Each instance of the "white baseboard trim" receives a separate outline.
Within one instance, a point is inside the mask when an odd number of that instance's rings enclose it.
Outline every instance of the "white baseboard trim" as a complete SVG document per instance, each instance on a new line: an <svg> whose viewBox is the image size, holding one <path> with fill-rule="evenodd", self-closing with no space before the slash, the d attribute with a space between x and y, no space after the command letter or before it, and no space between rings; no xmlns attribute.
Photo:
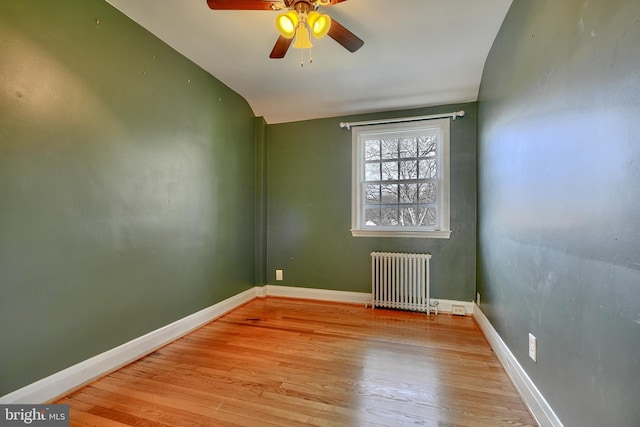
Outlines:
<svg viewBox="0 0 640 427"><path fill-rule="evenodd" d="M525 403L541 427L563 427L562 423L546 400L532 381L484 314L478 306L474 304L473 315L476 321L485 336L521 395Z"/></svg>
<svg viewBox="0 0 640 427"><path fill-rule="evenodd" d="M262 288L258 288L256 294L261 297L266 297L270 296L275 297L294 298L326 301L359 304L364 304L370 302L372 297L370 293L331 290L311 288L305 288L289 286L267 285Z"/></svg>
<svg viewBox="0 0 640 427"><path fill-rule="evenodd" d="M150 353L172 341L242 305L256 298L256 288L252 288L186 317L70 367L1 397L0 404L34 404L48 402L73 390L93 380L128 364Z"/></svg>
<svg viewBox="0 0 640 427"><path fill-rule="evenodd" d="M274 297L295 298L336 302L358 304L371 304L372 298L372 294L368 293L307 288L296 287L292 286L267 285L261 288L256 288L256 295L263 298L269 296ZM467 315L471 315L474 310L474 303L470 302L440 299L431 299L431 302L438 302L438 311L444 313L451 313L453 305L463 306Z"/></svg>

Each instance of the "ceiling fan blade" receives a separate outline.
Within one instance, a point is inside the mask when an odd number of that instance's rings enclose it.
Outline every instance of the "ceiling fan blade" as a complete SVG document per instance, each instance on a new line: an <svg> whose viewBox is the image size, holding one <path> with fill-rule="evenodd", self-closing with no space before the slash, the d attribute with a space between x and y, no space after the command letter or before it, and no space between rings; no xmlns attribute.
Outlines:
<svg viewBox="0 0 640 427"><path fill-rule="evenodd" d="M286 7L282 1L268 0L207 0L207 3L210 8L216 10L280 10L286 8Z"/></svg>
<svg viewBox="0 0 640 427"><path fill-rule="evenodd" d="M275 59L284 58L289 48L293 41L293 38L288 39L280 35L269 57Z"/></svg>
<svg viewBox="0 0 640 427"><path fill-rule="evenodd" d="M351 52L355 52L361 47L363 46L364 42L359 38L347 29L332 18L332 20L328 35L344 47Z"/></svg>
<svg viewBox="0 0 640 427"><path fill-rule="evenodd" d="M321 7L322 6L331 6L345 1L347 0L324 0L320 2Z"/></svg>

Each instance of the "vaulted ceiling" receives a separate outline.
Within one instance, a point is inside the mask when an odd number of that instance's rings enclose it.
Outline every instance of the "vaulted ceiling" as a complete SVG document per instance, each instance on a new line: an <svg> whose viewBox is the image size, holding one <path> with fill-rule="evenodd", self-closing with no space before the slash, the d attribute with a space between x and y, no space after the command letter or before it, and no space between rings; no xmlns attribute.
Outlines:
<svg viewBox="0 0 640 427"><path fill-rule="evenodd" d="M349 0L321 9L364 41L364 46L353 54L328 37L313 41L312 63L308 63L308 52L301 68L301 50L290 48L284 59L270 59L269 55L278 37L274 22L277 11L244 11L210 10L205 0L106 0L112 5L245 98L257 116L263 116L268 123L276 123L372 112L423 107L476 100L485 60L512 0Z"/></svg>

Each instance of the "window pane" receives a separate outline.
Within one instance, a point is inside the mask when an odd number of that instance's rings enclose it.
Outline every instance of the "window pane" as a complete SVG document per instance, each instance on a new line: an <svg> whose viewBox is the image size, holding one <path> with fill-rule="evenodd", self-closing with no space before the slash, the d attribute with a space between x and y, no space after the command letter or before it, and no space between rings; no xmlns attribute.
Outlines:
<svg viewBox="0 0 640 427"><path fill-rule="evenodd" d="M381 178L383 181L388 180L398 180L398 164L397 160L392 162L381 162Z"/></svg>
<svg viewBox="0 0 640 427"><path fill-rule="evenodd" d="M418 198L417 192L418 188L418 184L399 184L399 197L401 203L416 203Z"/></svg>
<svg viewBox="0 0 640 427"><path fill-rule="evenodd" d="M436 157L436 149L437 145L436 144L437 140L436 136L422 136L418 138L418 157Z"/></svg>
<svg viewBox="0 0 640 427"><path fill-rule="evenodd" d="M398 203L398 184L386 184L381 186L381 193L382 203L388 204L391 203Z"/></svg>
<svg viewBox="0 0 640 427"><path fill-rule="evenodd" d="M398 157L398 139L385 139L381 141L382 149L382 159L394 159Z"/></svg>
<svg viewBox="0 0 640 427"><path fill-rule="evenodd" d="M368 184L367 183L364 187L365 197L365 203L369 204L374 203L380 203L380 185Z"/></svg>
<svg viewBox="0 0 640 427"><path fill-rule="evenodd" d="M365 143L365 161L376 160L380 159L380 140L367 140Z"/></svg>
<svg viewBox="0 0 640 427"><path fill-rule="evenodd" d="M424 183L419 185L418 192L418 203L436 203L437 199L437 187L436 183L430 182L432 183Z"/></svg>
<svg viewBox="0 0 640 427"><path fill-rule="evenodd" d="M437 177L437 163L436 159L427 159L419 161L419 179L428 179Z"/></svg>
<svg viewBox="0 0 640 427"><path fill-rule="evenodd" d="M437 212L435 207L419 207L419 217L420 225L425 226L435 226L437 223L436 217Z"/></svg>
<svg viewBox="0 0 640 427"><path fill-rule="evenodd" d="M407 207L401 207L401 214L400 221L402 226L415 226L419 225L418 222L418 211L417 206L411 206Z"/></svg>
<svg viewBox="0 0 640 427"><path fill-rule="evenodd" d="M365 166L365 181L378 181L381 179L380 170L380 163L366 163Z"/></svg>
<svg viewBox="0 0 640 427"><path fill-rule="evenodd" d="M417 142L416 138L404 138L400 140L399 149L399 154L400 158L417 157Z"/></svg>
<svg viewBox="0 0 640 427"><path fill-rule="evenodd" d="M381 224L384 226L398 226L398 207L383 207L381 213L382 213Z"/></svg>
<svg viewBox="0 0 640 427"><path fill-rule="evenodd" d="M367 208L365 211L365 226L378 226L381 224L380 217L380 209L378 208Z"/></svg>
<svg viewBox="0 0 640 427"><path fill-rule="evenodd" d="M399 175L400 179L408 180L411 179L418 179L418 161L414 160L407 160L405 161L399 161Z"/></svg>

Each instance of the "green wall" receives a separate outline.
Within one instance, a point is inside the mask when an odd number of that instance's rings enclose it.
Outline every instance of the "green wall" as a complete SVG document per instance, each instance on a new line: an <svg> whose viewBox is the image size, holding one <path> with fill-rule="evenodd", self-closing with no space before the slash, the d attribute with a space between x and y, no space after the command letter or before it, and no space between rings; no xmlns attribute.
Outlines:
<svg viewBox="0 0 640 427"><path fill-rule="evenodd" d="M515 0L486 62L479 98L479 230L478 285L483 301L481 308L566 426L637 426L640 419L638 375L640 371L640 89L640 2L634 0L587 1ZM538 363L531 362L527 354L527 336L529 331L538 337Z"/></svg>
<svg viewBox="0 0 640 427"><path fill-rule="evenodd" d="M475 295L476 205L476 103L467 103L428 108L269 125L267 139L267 219L266 282L274 284L360 292L371 292L371 259L369 254L373 251L394 251L427 252L433 255L431 262L432 298L472 301ZM339 127L339 122L445 113L464 109L465 117L451 122L451 225L453 232L450 239L394 238L355 238L350 235L351 215L351 132ZM283 269L284 281L275 282L275 269Z"/></svg>
<svg viewBox="0 0 640 427"><path fill-rule="evenodd" d="M255 285L254 114L242 98L101 0L1 0L0 9L0 299L0 396L167 324Z"/></svg>

